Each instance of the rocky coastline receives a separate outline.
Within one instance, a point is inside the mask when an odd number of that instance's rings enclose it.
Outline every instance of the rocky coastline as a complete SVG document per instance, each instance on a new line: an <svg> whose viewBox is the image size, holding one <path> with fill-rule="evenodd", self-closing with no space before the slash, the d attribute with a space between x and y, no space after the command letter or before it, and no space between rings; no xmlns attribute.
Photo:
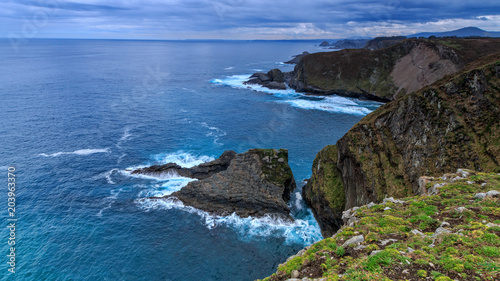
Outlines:
<svg viewBox="0 0 500 281"><path fill-rule="evenodd" d="M131 174L139 174L159 176L163 174L172 174L198 179L189 183L180 190L170 195L162 197L152 197L148 199L163 200L167 199L180 200L184 205L191 206L215 215L229 215L234 213L241 217L261 217L269 215L293 221L287 202L289 201L291 192L296 188L295 180L288 164L288 151L284 149L252 149L246 152L238 154L233 151L226 151L216 160L190 168L183 168L173 163L153 166L135 170Z"/></svg>
<svg viewBox="0 0 500 281"><path fill-rule="evenodd" d="M500 62L500 52L470 63L459 72L448 76L422 89L398 98L382 106L362 119L334 145L329 145L318 153L312 167L312 176L303 189L303 197L312 209L325 239L303 249L280 265L275 274L263 279L267 281L326 280L426 280L496 280L500 278L500 270L488 267L499 264L500 218L495 210L500 203Z"/></svg>
<svg viewBox="0 0 500 281"><path fill-rule="evenodd" d="M273 89L285 89L289 87L298 92L314 95L334 95L386 103L406 94L416 91L464 68L468 63L496 52L500 47L500 39L483 39L479 40L465 39L430 40L426 39L407 39L396 37L390 37L369 41L369 49L345 49L338 51L316 53L299 55L290 62L297 63L293 71L284 73L274 80L269 73L255 73L245 84L256 84ZM270 71L276 73L281 71L274 69Z"/></svg>

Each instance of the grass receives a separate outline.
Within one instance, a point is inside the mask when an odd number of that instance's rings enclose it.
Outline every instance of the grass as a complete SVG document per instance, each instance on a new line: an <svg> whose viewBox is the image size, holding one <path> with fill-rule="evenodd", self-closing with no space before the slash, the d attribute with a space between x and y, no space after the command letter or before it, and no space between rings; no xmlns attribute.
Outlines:
<svg viewBox="0 0 500 281"><path fill-rule="evenodd" d="M325 239L309 247L302 256L298 256L279 266L277 272L263 280L272 281L280 281L289 279L293 270L299 270L300 278L326 278L326 280L500 280L500 227L489 224L500 224L500 197L478 200L474 198L476 193L492 190L500 190L500 175L493 173L473 173L470 177L452 182L442 187L437 195L407 197L404 204L389 203L376 205L370 208L362 207L357 211L356 216L360 220L352 226L343 226L334 237ZM360 234L366 239L361 244L366 248L356 250L351 246L344 248L339 246L349 239ZM446 228L451 231L436 237L432 237L436 228L446 221L450 224ZM472 211L468 215L456 213L456 207L464 207ZM412 234L414 228L424 232L424 236ZM382 245L381 240L395 239L395 242ZM390 206L391 210L383 211L385 206ZM375 254L372 251L381 251Z"/></svg>

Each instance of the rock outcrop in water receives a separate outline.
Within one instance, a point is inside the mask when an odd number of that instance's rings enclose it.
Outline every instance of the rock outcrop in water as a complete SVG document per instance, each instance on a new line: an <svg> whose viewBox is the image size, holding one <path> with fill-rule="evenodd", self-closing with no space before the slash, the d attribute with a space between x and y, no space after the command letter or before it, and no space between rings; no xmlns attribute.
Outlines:
<svg viewBox="0 0 500 281"><path fill-rule="evenodd" d="M177 174L183 177L198 179L200 180L208 178L215 174L225 170L230 166L231 160L238 154L232 150L228 150L223 153L218 159L189 168L182 167L175 163L169 163L162 165L155 165L148 167L143 168L132 171L132 174L140 174L152 176L159 176L163 174Z"/></svg>
<svg viewBox="0 0 500 281"><path fill-rule="evenodd" d="M500 53L483 59L470 65L460 73L442 80L417 92L403 96L382 106L365 117L337 142L336 146L328 146L318 154L313 166L313 176L304 189L304 197L311 206L325 235L330 236L338 225L342 209L347 209L372 202L380 202L386 197L404 197L419 193L419 177L424 176L433 176L456 171L458 167L463 167L479 171L500 172Z"/></svg>
<svg viewBox="0 0 500 281"><path fill-rule="evenodd" d="M252 75L248 81L244 82L244 84L255 84L260 85L266 87L270 89L284 90L286 89L285 80L285 76L283 72L281 70L277 69L273 69L266 73L256 73Z"/></svg>
<svg viewBox="0 0 500 281"><path fill-rule="evenodd" d="M151 198L159 200L170 198L176 198L185 204L217 215L228 215L234 213L241 217L261 217L267 214L273 214L283 218L291 219L287 203L293 190L296 186L292 172L288 164L288 151L284 149L277 150L273 149L252 149L245 153L237 154L233 151L227 151L218 159L189 169L181 168L174 164L168 164L160 166L154 166L134 171L133 173L144 174L156 174L176 172L184 176L197 178L200 180L191 182L180 190L168 196Z"/></svg>

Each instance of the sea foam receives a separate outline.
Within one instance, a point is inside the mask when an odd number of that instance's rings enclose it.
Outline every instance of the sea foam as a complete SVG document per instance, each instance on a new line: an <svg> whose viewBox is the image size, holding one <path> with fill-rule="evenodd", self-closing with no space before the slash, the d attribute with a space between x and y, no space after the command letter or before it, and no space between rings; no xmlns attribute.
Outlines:
<svg viewBox="0 0 500 281"><path fill-rule="evenodd" d="M104 148L106 149L84 149L76 150L72 152L58 152L50 154L42 153L38 154L41 156L48 157L55 157L63 155L77 155L84 156L93 154L98 153L109 153L109 148Z"/></svg>
<svg viewBox="0 0 500 281"><path fill-rule="evenodd" d="M359 115L366 115L372 112L372 109L367 108L365 105L369 105L374 108L378 107L381 104L373 102L368 103L359 101L352 99L336 96L307 96L292 89L281 90L269 89L260 85L251 84L249 85L244 84L250 77L251 75L246 74L244 75L234 75L221 79L214 79L210 81L214 84L228 86L239 89L244 89L271 94L279 99L275 102L287 103L294 107L309 110L318 110L336 113Z"/></svg>
<svg viewBox="0 0 500 281"><path fill-rule="evenodd" d="M207 212L200 210L190 206L186 206L178 199L173 197L165 199L137 199L136 202L140 208L147 212L154 210L164 210L177 209L198 215L201 219L204 225L210 230L223 225L233 229L241 240L248 241L258 238L273 237L280 237L285 238L285 243L299 243L304 245L309 245L323 239L318 226L311 213L305 219L296 219L293 221L285 220L271 214L258 218L250 217L242 218L234 213L228 216L224 216L212 215Z"/></svg>

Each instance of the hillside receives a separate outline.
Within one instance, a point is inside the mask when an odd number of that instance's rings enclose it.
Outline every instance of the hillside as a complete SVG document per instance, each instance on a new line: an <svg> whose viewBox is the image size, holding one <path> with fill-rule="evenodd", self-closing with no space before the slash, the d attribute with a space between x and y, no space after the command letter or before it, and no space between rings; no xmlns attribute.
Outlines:
<svg viewBox="0 0 500 281"><path fill-rule="evenodd" d="M303 57L296 66L288 82L289 86L300 92L325 95L335 94L343 96L381 101L386 102L431 84L447 75L457 72L470 62L500 50L500 39L444 39L438 40L416 39L409 39L389 47L372 51L365 49L348 49L332 52L315 53Z"/></svg>
<svg viewBox="0 0 500 281"><path fill-rule="evenodd" d="M402 200L386 199L380 204L373 203L345 211L343 217L345 224L333 237L325 239L302 250L279 266L277 272L264 280L268 281L331 280L431 280L445 281L450 280L500 280L500 191L500 175L495 173L477 173L466 170L460 170L455 174L447 174L428 183L427 187L434 192L419 196L409 197Z"/></svg>
<svg viewBox="0 0 500 281"><path fill-rule="evenodd" d="M494 31L486 31L476 27L467 27L456 30L443 32L426 32L410 35L407 37L428 37L432 36L441 37L448 37L452 36L461 37L500 37L500 32Z"/></svg>

